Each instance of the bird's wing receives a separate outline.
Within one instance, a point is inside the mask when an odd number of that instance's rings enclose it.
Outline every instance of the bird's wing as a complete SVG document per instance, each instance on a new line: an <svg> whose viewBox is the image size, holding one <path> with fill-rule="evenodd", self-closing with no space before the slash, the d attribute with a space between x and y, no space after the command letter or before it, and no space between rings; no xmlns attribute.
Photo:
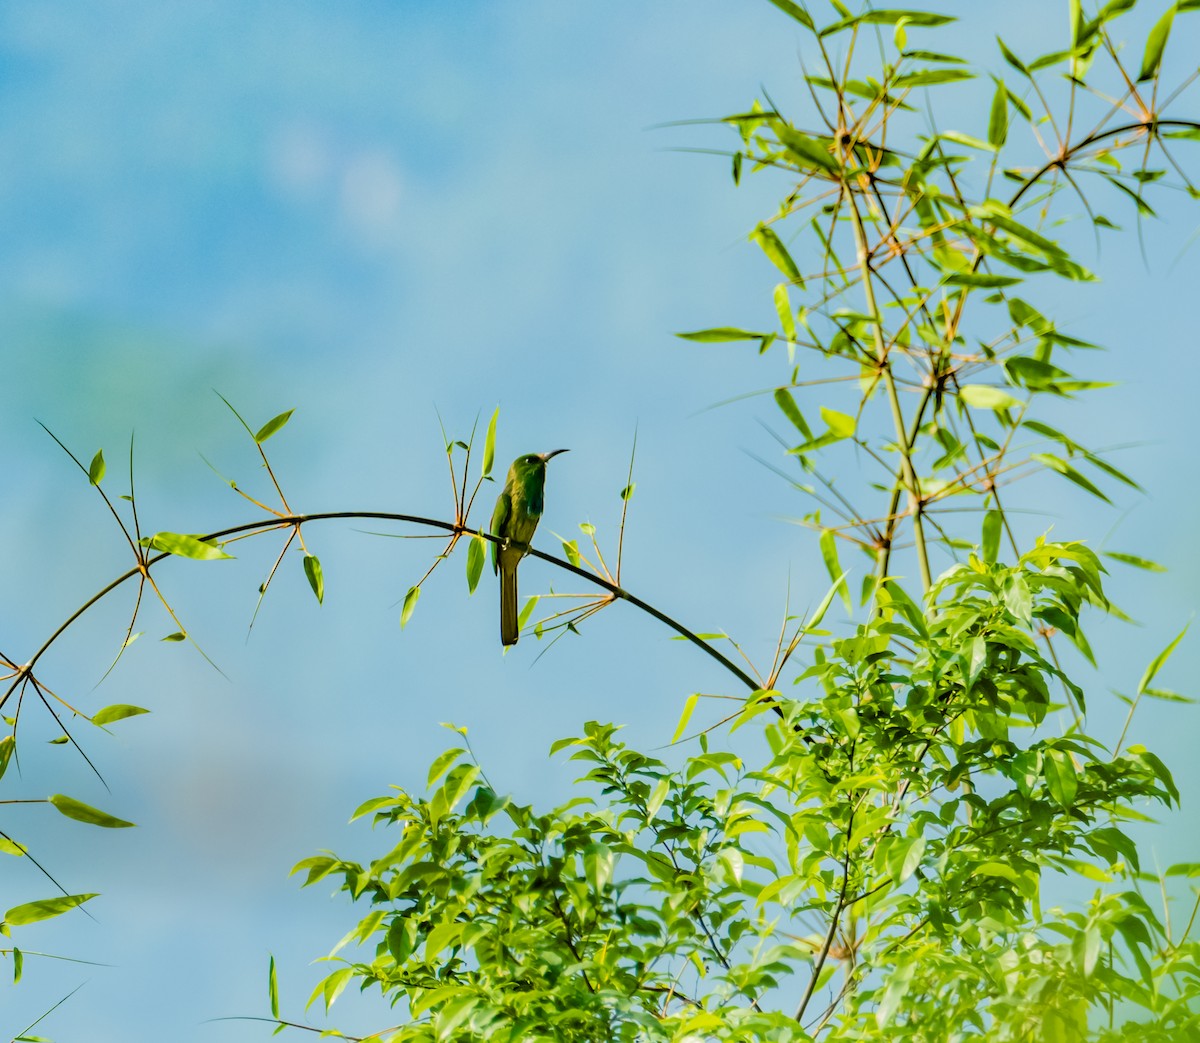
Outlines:
<svg viewBox="0 0 1200 1043"><path fill-rule="evenodd" d="M491 522L490 533L496 536L503 537L507 534L507 530L512 511L511 497L507 490L501 492L497 499ZM492 541L490 550L494 571L498 572L499 567L498 556L499 545Z"/></svg>

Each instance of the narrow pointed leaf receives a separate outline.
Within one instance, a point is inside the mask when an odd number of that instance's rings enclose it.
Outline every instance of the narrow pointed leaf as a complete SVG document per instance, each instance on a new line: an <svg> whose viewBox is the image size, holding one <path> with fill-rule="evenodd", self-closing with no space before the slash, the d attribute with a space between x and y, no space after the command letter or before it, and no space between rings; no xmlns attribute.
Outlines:
<svg viewBox="0 0 1200 1043"><path fill-rule="evenodd" d="M400 620L400 625L402 629L404 628L411 617L420 595L420 586L415 586L410 588L406 594L403 605Z"/></svg>
<svg viewBox="0 0 1200 1043"><path fill-rule="evenodd" d="M269 1007L272 1017L277 1020L279 1019L279 1006L278 989L275 960L272 954L269 959L269 978L268 982L269 1002Z"/></svg>
<svg viewBox="0 0 1200 1043"><path fill-rule="evenodd" d="M484 545L486 541L479 537L472 537L468 543L466 559L466 573L469 591L473 594L482 574L486 555Z"/></svg>
<svg viewBox="0 0 1200 1043"><path fill-rule="evenodd" d="M294 411L294 409L280 414L270 420L260 428L260 430L254 435L254 439L257 444L261 444L271 437L276 433L288 422Z"/></svg>
<svg viewBox="0 0 1200 1043"><path fill-rule="evenodd" d="M496 430L499 412L499 406L494 411L488 425L486 433L482 461L482 474L485 478L491 474L494 463Z"/></svg>
<svg viewBox="0 0 1200 1043"><path fill-rule="evenodd" d="M998 510L988 510L985 515L983 523L981 549L983 560L989 564L994 564L997 560L1002 529L1003 516Z"/></svg>
<svg viewBox="0 0 1200 1043"><path fill-rule="evenodd" d="M114 704L97 711L92 717L92 724L103 725L131 717L149 713L147 709L128 704Z"/></svg>
<svg viewBox="0 0 1200 1043"><path fill-rule="evenodd" d="M1144 693L1158 672L1172 654L1187 632L1188 628L1187 626L1171 641L1169 645L1152 660L1142 677L1137 689L1138 694Z"/></svg>
<svg viewBox="0 0 1200 1043"><path fill-rule="evenodd" d="M670 741L671 743L675 743L681 738L684 733L698 702L699 697L699 693L692 693L686 700L676 729Z"/></svg>
<svg viewBox="0 0 1200 1043"><path fill-rule="evenodd" d="M850 592L845 580L845 571L841 568L838 556L835 533L831 530L824 530L819 539L819 544L823 559L829 574L845 605L847 612L851 612L853 607Z"/></svg>
<svg viewBox="0 0 1200 1043"><path fill-rule="evenodd" d="M304 571L310 586L319 603L323 603L324 586L322 565L316 555L306 554L303 560Z"/></svg>
<svg viewBox="0 0 1200 1043"><path fill-rule="evenodd" d="M1003 81L998 80L991 108L988 131L988 140L991 145L998 148L1004 145L1006 140L1008 131L1007 92Z"/></svg>
<svg viewBox="0 0 1200 1043"><path fill-rule="evenodd" d="M134 826L134 823L118 818L66 795L56 794L47 799L60 813L71 819L105 828L126 828Z"/></svg>
<svg viewBox="0 0 1200 1043"><path fill-rule="evenodd" d="M23 925L55 917L81 905L97 895L96 893L65 896L26 903L8 910L3 916L6 923L16 926Z"/></svg>
<svg viewBox="0 0 1200 1043"><path fill-rule="evenodd" d="M786 388L777 388L774 392L774 399L777 405L787 418L800 432L807 441L811 441L813 437L812 432L795 402L792 392Z"/></svg>
<svg viewBox="0 0 1200 1043"><path fill-rule="evenodd" d="M167 532L159 532L149 539L149 545L154 549L175 555L196 560L210 560L229 559L234 557L226 553L218 547L190 535Z"/></svg>
<svg viewBox="0 0 1200 1043"><path fill-rule="evenodd" d="M730 327L719 327L675 334L679 338L700 343L715 343L762 339L766 334Z"/></svg>
<svg viewBox="0 0 1200 1043"><path fill-rule="evenodd" d="M104 477L106 471L106 467L102 449L97 451L91 462L88 473L89 481L92 485L98 486Z"/></svg>
<svg viewBox="0 0 1200 1043"><path fill-rule="evenodd" d="M959 398L970 407L995 410L1019 407L1021 402L1002 389L985 385L965 385L959 388Z"/></svg>
<svg viewBox="0 0 1200 1043"><path fill-rule="evenodd" d="M758 244L772 264L790 281L803 288L803 281L799 270L782 241L771 227L759 223L749 237Z"/></svg>
<svg viewBox="0 0 1200 1043"><path fill-rule="evenodd" d="M1172 26L1175 11L1175 7L1171 5L1151 30L1148 36L1141 69L1137 80L1142 81L1154 78L1160 68L1164 51Z"/></svg>
<svg viewBox="0 0 1200 1043"><path fill-rule="evenodd" d="M769 0L773 5L810 30L815 31L815 27L811 17L803 8L790 0Z"/></svg>

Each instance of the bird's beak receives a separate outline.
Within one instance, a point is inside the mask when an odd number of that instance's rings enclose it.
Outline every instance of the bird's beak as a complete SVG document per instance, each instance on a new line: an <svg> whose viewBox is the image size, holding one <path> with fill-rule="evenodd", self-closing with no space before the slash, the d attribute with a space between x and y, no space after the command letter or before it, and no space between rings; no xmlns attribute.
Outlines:
<svg viewBox="0 0 1200 1043"><path fill-rule="evenodd" d="M545 462L549 460L553 457L562 453L569 451L568 449L559 449L548 453L542 454L541 459Z"/></svg>

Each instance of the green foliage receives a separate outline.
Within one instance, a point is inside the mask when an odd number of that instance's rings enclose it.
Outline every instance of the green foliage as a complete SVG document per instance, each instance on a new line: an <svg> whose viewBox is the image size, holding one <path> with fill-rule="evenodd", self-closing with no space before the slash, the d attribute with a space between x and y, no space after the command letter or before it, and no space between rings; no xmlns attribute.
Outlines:
<svg viewBox="0 0 1200 1043"><path fill-rule="evenodd" d="M377 1041L958 1041L1178 1040L1200 1038L1199 862L1148 872L1129 828L1181 800L1170 771L1149 748L1124 741L1140 700L1191 701L1156 682L1186 631L1164 645L1131 692L1125 726L1115 738L1094 734L1078 664L1097 665L1085 628L1095 612L1124 617L1104 594L1105 566L1089 545L1025 530L1009 507L1008 480L1037 471L1103 503L1138 484L1110 461L1039 417L1039 410L1106 386L1068 369L1090 343L1066 334L1037 306L1059 281L1092 282L1058 223L1059 194L1067 190L1097 230L1116 227L1094 209L1082 186L1144 218L1168 168L1199 196L1168 148L1200 134L1200 123L1164 113L1180 93L1160 82L1174 17L1200 7L1180 0L1158 15L1144 42L1124 51L1110 33L1135 0L1113 0L1093 12L1070 0L1060 49L1025 57L996 41L1009 79L910 41L952 21L941 13L832 4L826 24L793 0L769 0L804 38L810 117L797 123L769 98L723 120L737 137L733 181L767 171L786 180L781 205L748 233L769 264L771 330L724 325L678 334L713 351L749 343L787 370L769 381L788 481L813 499L804 517L832 586L806 621L785 617L772 663L752 677L715 647L725 634L696 634L622 587L621 556L633 466L624 487L615 567L610 571L591 522L548 563L592 579L604 593L531 624L535 635L577 625L619 599L642 609L718 660L741 685L732 715L685 739L706 696L685 697L669 763L623 745L614 726L595 722L554 746L583 768L570 800L546 811L495 793L467 747L456 745L431 762L426 796L395 789L360 806L387 841L380 856L361 863L326 853L299 862L305 885L332 878L366 912L325 959L335 965L311 992L327 1012L347 987L377 992L392 1012ZM141 532L129 482L130 525L102 488L104 454L78 465L118 523L136 562L68 619L27 665L6 665L13 733L0 739L0 776L11 760L23 696L79 714L35 676L38 658L75 619L128 579L140 585L123 653L148 586L178 627L164 642L192 639L150 573L163 559L227 559L224 542L276 531L287 535L259 599L295 540L312 593L323 602L324 572L300 532L313 521L357 517L431 526L446 534L446 547L404 596L399 625L409 623L424 584L464 537L468 592L482 579L487 541L469 520L478 492L493 470L498 409L486 425L478 480L467 487L474 442L443 437L453 493L453 521L374 512L294 513L262 447L293 415L289 409L255 430L227 403L253 442L279 507L229 485L267 518L207 535ZM960 130L933 117L935 99L976 78L988 100ZM94 895L63 895L10 908L0 933L71 911ZM78 822L111 829L133 824L68 796L37 800ZM297 1024L282 1018L274 957L268 967L268 1006L277 1030ZM83 717L101 726L148 711L120 703ZM1152 572L1162 567L1139 554L1108 552L1107 559ZM836 598L856 622L818 630ZM21 857L27 848L0 833L0 852ZM540 601L533 596L515 623L524 629ZM1173 918L1183 886L1195 899ZM863 459L874 473L855 488ZM11 948L16 980L25 956Z"/></svg>
<svg viewBox="0 0 1200 1043"><path fill-rule="evenodd" d="M1024 59L998 40L999 58L1017 73L1012 85L993 73L986 107L971 125L912 131L904 115L978 73L959 58L909 44L951 19L925 11L835 8L824 26L804 4L770 0L803 33L814 118L797 124L770 98L724 120L739 136L733 179L768 170L790 181L777 212L749 233L769 263L777 330L730 324L678 334L694 344L783 346L788 374L772 392L795 485L816 501L801 521L813 529L832 587L812 620L784 633L766 678L723 723L683 741L703 696L686 698L673 742L690 742L675 767L622 745L613 726L590 722L581 736L554 744L586 767L568 802L545 812L498 795L461 747L434 760L425 797L398 790L358 809L386 831L388 849L366 864L324 854L299 863L307 885L329 877L370 910L327 957L337 965L312 991L327 1009L347 986L378 991L400 1015L376 1040L1095 1040L1200 1038L1200 944L1190 937L1200 898L1173 925L1165 880L1200 876L1195 864L1148 875L1128 827L1180 799L1169 769L1147 748L1090 732L1087 693L1065 664L1096 661L1085 631L1089 611L1122 616L1104 595L1105 566L1087 544L1022 531L999 490L1008 478L1040 470L1107 504L1115 486L1139 487L1115 465L1038 417L1038 406L1105 387L1068 369L1070 357L1094 345L1061 332L1024 284L1096 279L1072 254L1053 218L1059 192L1071 191L1098 230L1115 227L1090 207L1081 183L1152 216L1144 195L1172 167L1167 134L1198 135L1200 124L1152 111L1173 16L1194 5L1175 4L1151 28L1139 71L1125 68L1110 23L1135 5L1119 0L1093 14L1069 0L1063 49ZM816 629L835 596L854 611L848 577L862 559L865 619L837 637ZM1128 702L1188 698L1152 685L1183 634L1150 663ZM880 468L862 490L846 478L865 456ZM587 564L576 540L561 541L570 566ZM1153 571L1148 558L1112 552L1109 559ZM1158 911L1142 895L1150 881L1164 886ZM1046 160L1028 164L1030 143L1043 145ZM920 593L898 576L915 564ZM1061 893L1077 896L1067 908L1047 907ZM933 550L951 562L937 575ZM804 640L808 663L791 663Z"/></svg>

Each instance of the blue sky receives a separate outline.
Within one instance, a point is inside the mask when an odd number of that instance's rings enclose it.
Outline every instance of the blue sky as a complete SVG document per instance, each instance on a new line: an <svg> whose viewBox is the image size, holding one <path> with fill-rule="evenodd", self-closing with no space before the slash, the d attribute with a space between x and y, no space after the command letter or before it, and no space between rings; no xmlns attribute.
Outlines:
<svg viewBox="0 0 1200 1043"><path fill-rule="evenodd" d="M779 184L757 179L734 191L724 161L671 150L728 143L710 127L653 129L663 122L741 111L765 85L780 104L803 105L795 32L767 2L653 4L165 3L69 3L0 7L0 350L9 396L0 420L9 490L0 520L7 562L0 651L18 659L128 562L98 499L34 421L39 418L83 457L104 446L114 491L134 431L140 512L146 530L205 531L253 518L202 459L259 494L268 491L250 444L213 392L215 387L255 424L294 406L292 424L268 447L293 507L450 513L436 410L456 437L500 406L499 456L570 446L552 465L542 546L591 519L611 543L635 427L638 485L626 541L626 585L699 630L728 629L754 657L769 656L789 581L794 608L817 601L827 582L812 537L787 521L807 505L746 453L771 456L769 399L708 407L788 378L780 358L677 341L674 330L771 323L772 271L744 235L775 206ZM127 701L153 710L87 745L113 791L107 794L68 751L29 740L9 796L64 791L140 823L137 831L89 831L34 808L12 809L12 829L71 890L100 890L91 922L75 915L22 931L19 945L112 964L89 968L30 959L21 986L1 986L0 1031L16 1031L78 983L83 987L39 1029L56 1040L263 1040L264 1026L205 1019L266 1012L266 955L278 958L285 1011L296 1016L323 967L308 965L351 926L353 912L321 888L301 892L286 870L321 847L365 858L383 842L345 821L355 805L395 784L420 788L428 761L453 738L438 722L465 724L493 783L529 801L561 794L572 772L544 751L590 718L627 722L630 742L651 748L667 741L689 692L730 690L704 658L621 605L544 654L532 639L500 656L492 585L468 599L459 559L441 568L403 634L395 602L426 567L430 543L382 540L331 525L306 535L326 566L327 602L318 608L290 556L247 641L246 628L273 551L246 545L236 561L162 569L163 586L227 680L186 647L156 641L175 627L150 605L142 639L97 692L91 690L122 636L129 595L107 601L47 661L48 683L90 708ZM1200 219L1169 199L1166 224L1146 227L1144 263L1132 233L1082 257L1105 281L1061 296L1054 307L1071 332L1111 347L1078 366L1120 385L1070 412L1071 429L1095 446L1129 445L1116 459L1146 487L1108 511L1055 485L1029 486L1040 529L1165 561L1166 577L1114 572L1114 597L1142 626L1093 625L1103 672L1085 674L1098 735L1115 735L1121 715L1105 692L1134 687L1145 663L1192 617L1199 578L1194 548L1194 250L1177 258ZM1029 54L1066 26L1034 3L970 16L954 43L999 70L993 33ZM1194 712L1149 705L1132 734L1161 752L1187 793L1200 794ZM1194 859L1195 810L1144 836L1163 861ZM0 862L7 907L50 891L26 864ZM1194 640L1180 649L1164 680L1183 691L1198 667ZM346 996L341 1027L365 1030L385 1017ZM526 593L560 580L530 562L521 569ZM1195 30L1180 18L1179 54L1195 53Z"/></svg>

